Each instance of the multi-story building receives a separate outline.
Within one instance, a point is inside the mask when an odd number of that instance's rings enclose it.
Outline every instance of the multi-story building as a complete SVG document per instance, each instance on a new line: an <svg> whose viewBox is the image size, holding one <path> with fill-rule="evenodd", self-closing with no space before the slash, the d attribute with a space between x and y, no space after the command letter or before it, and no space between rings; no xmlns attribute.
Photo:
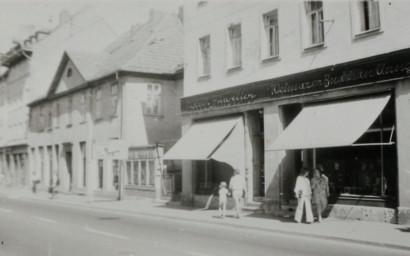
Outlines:
<svg viewBox="0 0 410 256"><path fill-rule="evenodd" d="M220 181L229 181L234 168L239 168L246 179L247 186L246 203L260 202L266 212L280 214L295 205L294 184L301 167L323 169L329 179L330 193L330 214L335 217L406 223L410 220L410 176L408 172L410 165L409 151L410 118L408 114L410 89L409 79L410 51L405 30L409 19L410 3L402 1L395 2L370 0L358 1L187 1L185 5L185 41L184 96L181 101L183 120L183 137L164 157L172 159L183 159L183 179L182 198L185 203L204 204L206 198Z"/></svg>
<svg viewBox="0 0 410 256"><path fill-rule="evenodd" d="M61 190L82 193L94 192L106 195L117 195L122 180L126 194L158 198L164 190L161 181L165 168L162 159L163 152L180 138L181 128L180 105L179 100L182 95L183 43L183 27L177 15L153 13L149 22L132 28L99 53L93 54L67 51L63 57L46 96L30 103L30 114L29 137L32 180L40 180L40 185L48 187L59 178ZM125 141L126 154L125 158L114 154L118 149L117 145ZM179 168L173 161L166 163L169 172ZM103 151L112 152L112 157L97 149L103 147Z"/></svg>
<svg viewBox="0 0 410 256"><path fill-rule="evenodd" d="M23 185L30 186L30 177L26 175L29 169L27 138L29 111L27 104L47 91L46 85L50 82L65 48L97 51L102 49L115 39L116 34L104 18L97 13L89 10L81 10L73 16L62 13L60 24L51 30L38 31L23 40L18 40L10 50L0 58L1 65L9 69L4 75L1 83L2 95L4 100L0 110L3 114L3 131L1 135L2 139L0 158L0 164L7 185Z"/></svg>

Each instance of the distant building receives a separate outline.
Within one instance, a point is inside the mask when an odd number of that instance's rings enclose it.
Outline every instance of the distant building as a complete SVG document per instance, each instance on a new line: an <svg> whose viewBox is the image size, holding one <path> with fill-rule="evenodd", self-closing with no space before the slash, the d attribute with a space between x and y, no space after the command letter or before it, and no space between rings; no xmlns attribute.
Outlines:
<svg viewBox="0 0 410 256"><path fill-rule="evenodd" d="M410 91L409 78L410 52L406 30L409 19L410 4L406 2L368 1L187 1L184 7L185 17L185 43L184 96L181 102L183 118L183 137L164 157L170 159L183 159L183 203L203 205L215 186L222 181L228 182L233 173L233 168L239 168L247 182L246 204L259 205L268 213L289 214L288 209L296 205L293 188L301 166L311 169L322 168L329 179L331 194L331 216L374 221L408 223L410 219L410 177L409 138L410 134L409 97Z"/></svg>
<svg viewBox="0 0 410 256"><path fill-rule="evenodd" d="M162 158L163 152L169 149L181 135L180 96L182 96L183 58L183 27L176 15L156 14L146 23L132 28L102 51L95 54L67 51L61 60L46 96L30 103L30 114L29 137L32 180L40 180L40 186L48 187L53 181L54 176L60 180L60 190L81 193L90 192L110 196L117 196L121 180L126 195L157 198L170 192L165 187L173 182L167 175L182 168L175 162L163 162ZM126 142L126 155L125 159L116 155L116 142ZM105 144L106 155L98 153L98 148Z"/></svg>

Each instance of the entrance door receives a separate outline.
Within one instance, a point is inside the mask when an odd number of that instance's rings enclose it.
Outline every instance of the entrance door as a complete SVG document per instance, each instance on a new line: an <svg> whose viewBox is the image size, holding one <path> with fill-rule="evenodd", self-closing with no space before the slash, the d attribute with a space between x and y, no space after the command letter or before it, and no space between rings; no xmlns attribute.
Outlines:
<svg viewBox="0 0 410 256"><path fill-rule="evenodd" d="M263 110L257 110L249 112L249 123L248 127L249 129L249 133L253 136L251 137L252 143L251 141L253 156L253 186L254 190L253 192L254 200L258 202L258 197L265 197L265 183L264 160L264 127Z"/></svg>
<svg viewBox="0 0 410 256"><path fill-rule="evenodd" d="M69 175L69 190L73 189L72 188L72 179L73 181L72 172L72 152L70 151L66 151L65 156L66 163L68 175Z"/></svg>

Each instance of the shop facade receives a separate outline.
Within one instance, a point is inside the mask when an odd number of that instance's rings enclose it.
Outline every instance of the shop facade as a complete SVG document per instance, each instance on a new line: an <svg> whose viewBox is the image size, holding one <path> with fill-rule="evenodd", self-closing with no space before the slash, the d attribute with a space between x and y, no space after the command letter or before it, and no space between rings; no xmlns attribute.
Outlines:
<svg viewBox="0 0 410 256"><path fill-rule="evenodd" d="M301 167L306 167L312 172L316 168L322 168L328 177L331 193L329 215L340 218L357 219L395 223L408 223L410 203L408 194L410 190L408 170L410 163L408 159L410 118L405 114L410 104L409 98L410 50L406 49L275 78L241 85L234 87L182 98L181 104L183 116L183 137L164 157L183 159L183 202L196 205L203 205L205 199L222 180L228 182L235 168L239 168L246 179L247 187L246 204L260 202L265 212L276 214L285 213L295 205L293 189L296 178ZM203 152L196 152L192 148L203 148L209 147ZM238 117L238 123L223 126ZM189 138L189 143L184 141L184 137ZM219 128L212 131L213 125Z"/></svg>

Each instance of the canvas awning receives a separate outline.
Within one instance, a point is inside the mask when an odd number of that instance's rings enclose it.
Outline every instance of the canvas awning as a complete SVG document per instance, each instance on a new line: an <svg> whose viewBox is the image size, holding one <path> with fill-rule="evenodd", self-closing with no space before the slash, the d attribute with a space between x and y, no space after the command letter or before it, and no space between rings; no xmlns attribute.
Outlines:
<svg viewBox="0 0 410 256"><path fill-rule="evenodd" d="M243 120L241 116L235 116L221 119L217 119L195 122L176 144L164 155L164 160L208 160L212 158L218 161L225 162L236 168L243 168L245 156Z"/></svg>
<svg viewBox="0 0 410 256"><path fill-rule="evenodd" d="M285 150L298 149L319 148L345 146L351 145L361 137L369 128L380 114L385 107L391 95L380 95L366 98L354 99L348 101L344 101L314 105L305 107L279 136L273 143L267 145L267 150Z"/></svg>

